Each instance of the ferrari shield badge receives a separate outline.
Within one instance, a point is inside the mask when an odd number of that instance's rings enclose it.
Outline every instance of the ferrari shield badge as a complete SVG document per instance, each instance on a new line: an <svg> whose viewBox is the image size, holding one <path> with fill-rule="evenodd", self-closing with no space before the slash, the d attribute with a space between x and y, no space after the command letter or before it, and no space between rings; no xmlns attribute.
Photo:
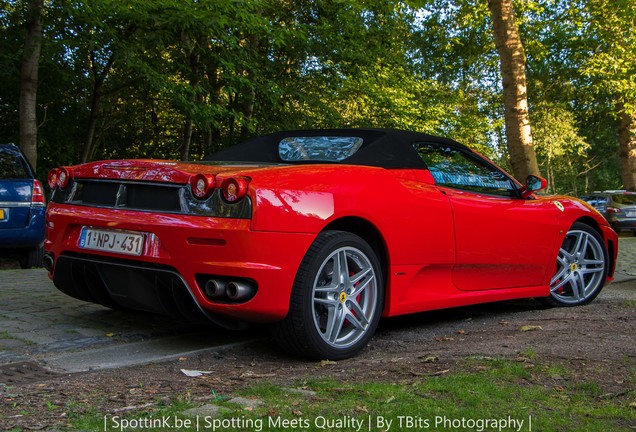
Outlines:
<svg viewBox="0 0 636 432"><path fill-rule="evenodd" d="M564 211L564 206L558 201L553 201L552 203L562 212Z"/></svg>

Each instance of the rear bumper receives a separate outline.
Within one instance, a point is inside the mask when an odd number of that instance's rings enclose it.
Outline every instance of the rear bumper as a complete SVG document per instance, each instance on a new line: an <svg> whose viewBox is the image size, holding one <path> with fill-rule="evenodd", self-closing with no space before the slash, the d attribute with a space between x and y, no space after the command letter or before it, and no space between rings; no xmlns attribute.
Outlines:
<svg viewBox="0 0 636 432"><path fill-rule="evenodd" d="M609 220L610 225L616 232L627 231L636 231L636 218L632 218L628 219L621 219Z"/></svg>
<svg viewBox="0 0 636 432"><path fill-rule="evenodd" d="M32 207L30 213L28 224L26 226L17 228L3 228L0 224L0 248L20 249L33 248L42 244L45 238L45 207Z"/></svg>
<svg viewBox="0 0 636 432"><path fill-rule="evenodd" d="M118 305L130 308L191 318L222 316L251 322L268 322L280 320L287 314L292 286L299 264L316 235L305 233L258 232L250 230L250 220L159 214L69 206L51 203L47 215L47 236L44 249L55 260L50 276L60 290L74 297L112 307ZM114 253L82 249L79 245L80 231L85 226L96 228L133 231L145 234L145 244L141 257L132 257ZM205 280L218 277L226 279L248 279L256 283L256 294L245 302L232 302L208 298L203 291Z"/></svg>

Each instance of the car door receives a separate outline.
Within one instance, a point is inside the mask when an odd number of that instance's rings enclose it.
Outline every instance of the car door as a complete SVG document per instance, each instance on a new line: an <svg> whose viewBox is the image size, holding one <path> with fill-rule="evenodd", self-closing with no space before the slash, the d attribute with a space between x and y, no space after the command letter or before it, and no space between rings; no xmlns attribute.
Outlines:
<svg viewBox="0 0 636 432"><path fill-rule="evenodd" d="M558 208L550 199L520 198L517 185L508 175L488 161L462 147L444 144L422 143L415 146L418 153L426 163L440 190L449 197L452 209L455 233L456 253L452 275L454 284L458 289L467 291L537 286L544 280L545 275L554 265L556 257L552 255L558 232L556 224Z"/></svg>

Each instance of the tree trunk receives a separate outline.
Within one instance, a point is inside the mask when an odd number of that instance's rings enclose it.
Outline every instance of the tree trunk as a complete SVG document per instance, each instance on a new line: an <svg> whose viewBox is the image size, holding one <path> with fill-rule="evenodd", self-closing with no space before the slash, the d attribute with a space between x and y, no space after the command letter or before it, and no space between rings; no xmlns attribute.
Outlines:
<svg viewBox="0 0 636 432"><path fill-rule="evenodd" d="M98 63L96 59L96 54L93 50L90 55L91 65L91 71L93 79L93 89L91 99L91 109L90 111L86 142L81 157L81 163L89 161L93 157L96 148L95 139L97 124L100 114L102 97L104 93L104 86L106 79L112 68L115 60L115 52L111 53L103 69L100 74L98 67Z"/></svg>
<svg viewBox="0 0 636 432"><path fill-rule="evenodd" d="M512 0L488 0L488 4L492 17L493 30L495 43L500 57L500 66L503 83L503 93L505 113L505 127L507 142L513 174L522 183L529 174L539 175L539 169L532 140L528 109L527 90L525 70L525 55L516 24Z"/></svg>
<svg viewBox="0 0 636 432"><path fill-rule="evenodd" d="M89 122L87 130L87 136L85 145L81 157L81 162L84 163L92 159L95 152L95 137L99 115L101 100L102 83L99 81L94 84L93 94L91 101L91 109L89 117Z"/></svg>
<svg viewBox="0 0 636 432"><path fill-rule="evenodd" d="M20 147L33 167L37 170L37 133L38 129L36 112L37 106L38 72L43 30L42 25L43 0L28 0L28 17L21 68L19 115L20 135Z"/></svg>
<svg viewBox="0 0 636 432"><path fill-rule="evenodd" d="M187 54L189 61L190 68L189 72L190 74L189 85L195 94L192 98L193 105L196 105L199 100L197 87L199 86L200 82L199 72L200 68L200 37L193 41L190 38L185 32L182 36L182 41L186 44L191 46L191 48ZM184 129L180 154L182 160L187 162L190 158L190 152L194 123L192 115L188 113L185 120Z"/></svg>
<svg viewBox="0 0 636 432"><path fill-rule="evenodd" d="M244 116L244 122L241 126L240 135L241 140L244 140L248 138L250 133L249 125L253 119L256 97L256 84L255 82L256 76L253 70L249 69L247 72L247 76L250 83L250 88L245 91L242 95L241 111ZM259 55L258 51L261 43L255 35L248 35L247 42L249 45L249 50L254 53L255 59Z"/></svg>
<svg viewBox="0 0 636 432"><path fill-rule="evenodd" d="M630 113L625 111L623 102L618 104L619 114L619 140L620 148L619 152L621 171L621 178L625 189L631 191L636 191L636 113Z"/></svg>

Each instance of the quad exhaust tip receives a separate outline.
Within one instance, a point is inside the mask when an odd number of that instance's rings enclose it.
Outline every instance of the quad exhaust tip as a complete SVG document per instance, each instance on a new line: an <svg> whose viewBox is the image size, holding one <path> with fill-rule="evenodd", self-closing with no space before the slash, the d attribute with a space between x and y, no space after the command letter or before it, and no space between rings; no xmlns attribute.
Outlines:
<svg viewBox="0 0 636 432"><path fill-rule="evenodd" d="M206 282L204 289L207 296L211 298L220 298L224 297L226 293L227 283L223 281L211 279Z"/></svg>
<svg viewBox="0 0 636 432"><path fill-rule="evenodd" d="M50 272L53 270L54 265L54 261L52 256L47 254L42 259L42 264L43 268Z"/></svg>
<svg viewBox="0 0 636 432"><path fill-rule="evenodd" d="M249 300L256 294L256 285L254 282L247 280L236 280L228 281L217 279L209 279L204 286L204 292L208 298L216 300L223 300L235 303Z"/></svg>
<svg viewBox="0 0 636 432"><path fill-rule="evenodd" d="M254 284L244 281L232 281L227 284L226 294L228 298L232 300L237 301L245 300L251 298L254 294L256 290Z"/></svg>

